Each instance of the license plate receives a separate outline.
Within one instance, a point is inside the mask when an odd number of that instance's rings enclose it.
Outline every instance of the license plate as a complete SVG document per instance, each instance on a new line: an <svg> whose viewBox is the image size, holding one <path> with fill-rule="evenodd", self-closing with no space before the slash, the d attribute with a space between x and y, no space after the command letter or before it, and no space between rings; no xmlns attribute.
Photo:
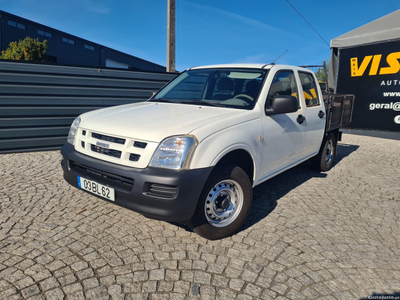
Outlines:
<svg viewBox="0 0 400 300"><path fill-rule="evenodd" d="M114 189L103 185L91 180L86 179L79 176L77 177L78 181L78 185L79 187L92 193L112 201L115 201L115 193Z"/></svg>

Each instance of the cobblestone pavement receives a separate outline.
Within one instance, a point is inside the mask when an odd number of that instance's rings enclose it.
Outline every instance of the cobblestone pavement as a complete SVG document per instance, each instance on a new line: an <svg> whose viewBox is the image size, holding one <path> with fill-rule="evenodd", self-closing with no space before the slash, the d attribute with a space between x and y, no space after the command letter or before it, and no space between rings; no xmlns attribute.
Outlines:
<svg viewBox="0 0 400 300"><path fill-rule="evenodd" d="M282 174L256 188L253 208L248 221L239 233L232 237L217 241L208 241L177 225L148 219L136 213L109 203L69 186L62 180L59 151L0 155L0 299L197 299L354 299L365 298L374 293L395 294L400 292L400 159L400 141L344 134L344 140L339 147L339 156L333 169L327 173L318 173L303 165Z"/></svg>

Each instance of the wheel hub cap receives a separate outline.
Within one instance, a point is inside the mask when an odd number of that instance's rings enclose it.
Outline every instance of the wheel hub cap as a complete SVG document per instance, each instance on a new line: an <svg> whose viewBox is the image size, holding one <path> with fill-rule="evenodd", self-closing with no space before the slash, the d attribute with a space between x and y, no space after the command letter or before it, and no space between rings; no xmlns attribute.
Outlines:
<svg viewBox="0 0 400 300"><path fill-rule="evenodd" d="M227 193L223 192L221 193L219 193L217 198L215 202L216 209L219 211L225 211L230 205L231 204L229 195Z"/></svg>
<svg viewBox="0 0 400 300"><path fill-rule="evenodd" d="M228 225L232 223L236 218L240 212L243 205L243 192L240 186L236 181L230 180L223 180L215 185L208 193L206 198L205 209L205 213L207 221L212 225L218 227L223 227Z"/></svg>
<svg viewBox="0 0 400 300"><path fill-rule="evenodd" d="M326 150L325 161L326 164L329 164L330 163L332 159L333 149L333 142L330 140L328 143Z"/></svg>

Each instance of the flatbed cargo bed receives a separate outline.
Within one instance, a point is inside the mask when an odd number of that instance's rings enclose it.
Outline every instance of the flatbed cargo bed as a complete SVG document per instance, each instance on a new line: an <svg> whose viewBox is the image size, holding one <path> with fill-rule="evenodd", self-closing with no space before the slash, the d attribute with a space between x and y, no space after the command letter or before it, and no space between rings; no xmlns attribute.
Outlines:
<svg viewBox="0 0 400 300"><path fill-rule="evenodd" d="M333 95L329 95L324 99L327 112L326 111L327 117L326 132L328 132L337 129L342 128L350 124L352 120L354 104L355 96L352 94L335 94Z"/></svg>

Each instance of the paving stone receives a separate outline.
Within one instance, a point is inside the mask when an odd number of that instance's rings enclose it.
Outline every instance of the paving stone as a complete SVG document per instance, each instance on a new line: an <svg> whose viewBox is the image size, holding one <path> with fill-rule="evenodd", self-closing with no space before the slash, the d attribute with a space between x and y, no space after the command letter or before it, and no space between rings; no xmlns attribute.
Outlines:
<svg viewBox="0 0 400 300"><path fill-rule="evenodd" d="M83 280L87 278L90 278L95 275L94 274L93 270L90 268L89 268L76 272L77 277L81 280Z"/></svg>
<svg viewBox="0 0 400 300"><path fill-rule="evenodd" d="M157 270L151 270L149 273L149 280L164 280L165 276L165 271L164 269L161 269Z"/></svg>
<svg viewBox="0 0 400 300"><path fill-rule="evenodd" d="M138 293L141 292L142 288L142 283L134 282L131 282L123 284L123 288L122 290L124 294Z"/></svg>
<svg viewBox="0 0 400 300"><path fill-rule="evenodd" d="M182 280L192 282L194 279L194 271L188 270L184 270L179 274L181 274L180 277Z"/></svg>
<svg viewBox="0 0 400 300"><path fill-rule="evenodd" d="M21 295L25 298L29 298L33 296L37 295L41 293L41 291L38 286L37 283L26 288L21 290Z"/></svg>
<svg viewBox="0 0 400 300"><path fill-rule="evenodd" d="M68 274L68 275L61 277L58 278L59 283L63 286L68 285L72 283L77 281L77 280L74 274Z"/></svg>
<svg viewBox="0 0 400 300"><path fill-rule="evenodd" d="M85 289L89 289L99 286L99 282L98 282L97 278L89 278L84 280L83 279L82 283Z"/></svg>
<svg viewBox="0 0 400 300"><path fill-rule="evenodd" d="M79 283L76 283L62 287L63 291L68 295L68 294L72 294L78 291L83 290L83 288L81 284L82 283L77 282Z"/></svg>
<svg viewBox="0 0 400 300"><path fill-rule="evenodd" d="M229 283L229 287L234 290L239 291L241 291L245 283L245 281L240 279L231 279Z"/></svg>
<svg viewBox="0 0 400 300"><path fill-rule="evenodd" d="M19 289L23 289L30 286L34 284L34 282L32 278L30 277L26 277L14 283L15 286Z"/></svg>
<svg viewBox="0 0 400 300"><path fill-rule="evenodd" d="M224 276L218 275L214 275L213 279L212 280L212 285L218 287L228 287L228 284L230 279Z"/></svg>
<svg viewBox="0 0 400 300"><path fill-rule="evenodd" d="M208 284L208 286L211 282L211 274L205 273L207 272L199 271L195 271L194 274L194 281L198 283L204 284Z"/></svg>
<svg viewBox="0 0 400 300"><path fill-rule="evenodd" d="M253 300L255 299L251 296L247 294L238 294L236 297L236 299L243 300Z"/></svg>
<svg viewBox="0 0 400 300"><path fill-rule="evenodd" d="M261 299L269 300L276 299L277 297L277 293L271 290L267 289L265 289L262 294L261 297Z"/></svg>
<svg viewBox="0 0 400 300"><path fill-rule="evenodd" d="M201 299L215 299L216 295L216 288L212 286L207 286L203 285L201 286L200 287L200 293Z"/></svg>
<svg viewBox="0 0 400 300"><path fill-rule="evenodd" d="M258 277L258 273L247 271L249 270L245 270L241 275L242 279L243 279L248 282L254 282L257 278Z"/></svg>
<svg viewBox="0 0 400 300"><path fill-rule="evenodd" d="M86 290L84 291L85 295L85 297L89 298L98 299L103 299L107 298L108 300L108 290L104 287L98 287L88 290Z"/></svg>
<svg viewBox="0 0 400 300"><path fill-rule="evenodd" d="M45 291L58 287L59 285L58 281L53 277L51 277L49 278L44 280L39 283L42 291Z"/></svg>
<svg viewBox="0 0 400 300"><path fill-rule="evenodd" d="M228 289L220 289L217 291L217 295L216 299L235 299L236 297L236 293Z"/></svg>
<svg viewBox="0 0 400 300"><path fill-rule="evenodd" d="M46 299L57 300L62 300L64 297L65 296L62 290L58 288L52 290L50 290L44 293Z"/></svg>
<svg viewBox="0 0 400 300"><path fill-rule="evenodd" d="M50 263L51 264L46 265L47 269L51 270L49 271L54 271L59 269L65 266L65 265L62 261L58 260L56 260Z"/></svg>
<svg viewBox="0 0 400 300"><path fill-rule="evenodd" d="M190 287L190 283L182 281L176 281L174 284L173 291L177 293L188 294L189 292Z"/></svg>
<svg viewBox="0 0 400 300"><path fill-rule="evenodd" d="M173 290L174 284L173 282L163 281L162 281L158 283L157 290L160 292L171 292Z"/></svg>
<svg viewBox="0 0 400 300"><path fill-rule="evenodd" d="M174 270L166 270L165 275L165 280L174 281L175 281L179 280L180 276L180 271Z"/></svg>
<svg viewBox="0 0 400 300"><path fill-rule="evenodd" d="M252 296L257 297L261 294L262 290L261 288L257 286L250 283L248 283L246 288L245 288L244 292Z"/></svg>
<svg viewBox="0 0 400 300"><path fill-rule="evenodd" d="M286 285L278 283L277 283L273 285L272 284L271 289L274 291L282 295L287 291L288 287Z"/></svg>
<svg viewBox="0 0 400 300"><path fill-rule="evenodd" d="M155 292L157 289L157 281L147 281L142 284L142 291L145 292Z"/></svg>

